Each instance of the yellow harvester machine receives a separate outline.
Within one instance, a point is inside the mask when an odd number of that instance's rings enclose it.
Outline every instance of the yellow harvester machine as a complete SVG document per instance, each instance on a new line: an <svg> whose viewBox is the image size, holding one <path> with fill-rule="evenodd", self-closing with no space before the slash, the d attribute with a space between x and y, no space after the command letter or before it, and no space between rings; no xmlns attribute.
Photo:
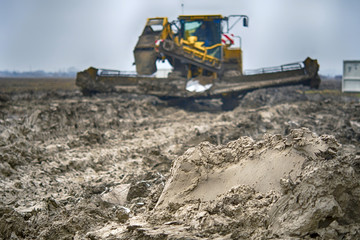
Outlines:
<svg viewBox="0 0 360 240"><path fill-rule="evenodd" d="M136 74L129 74L124 72L113 70L90 68L77 74L76 84L81 88L84 94L90 94L98 92L122 92L155 95L162 99L180 100L184 101L197 99L216 98L222 98L224 109L231 109L237 105L238 98L248 92L261 88L301 84L308 85L315 88L319 87L320 81L318 74L319 65L316 60L308 58L303 62L288 64L276 67L263 68L244 75L243 69L241 45L235 47L235 38L240 38L229 33L236 23L242 20L243 26L248 28L249 18L245 15L231 15L227 17L220 15L180 15L177 21L169 22L167 17L149 18L140 37L134 49L134 54L136 69ZM155 76L157 70L156 61L167 61L172 66L172 70L167 77L160 78Z"/></svg>

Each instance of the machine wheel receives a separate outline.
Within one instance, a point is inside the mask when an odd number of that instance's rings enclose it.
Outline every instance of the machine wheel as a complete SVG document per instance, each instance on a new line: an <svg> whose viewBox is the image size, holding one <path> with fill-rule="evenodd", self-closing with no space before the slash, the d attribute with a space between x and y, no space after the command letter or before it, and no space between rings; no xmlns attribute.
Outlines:
<svg viewBox="0 0 360 240"><path fill-rule="evenodd" d="M237 107L239 103L238 100L238 98L234 96L230 96L228 97L223 97L222 100L222 110L226 111L230 111Z"/></svg>

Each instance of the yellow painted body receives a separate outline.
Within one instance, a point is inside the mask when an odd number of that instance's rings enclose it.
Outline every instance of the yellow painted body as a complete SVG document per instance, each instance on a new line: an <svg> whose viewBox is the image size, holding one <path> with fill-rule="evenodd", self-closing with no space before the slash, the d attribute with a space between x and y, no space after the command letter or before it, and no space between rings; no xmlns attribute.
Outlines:
<svg viewBox="0 0 360 240"><path fill-rule="evenodd" d="M223 44L218 44L208 47L203 46L205 42L199 41L197 41L197 37L195 36L191 36L186 40L182 39L180 40L180 44L183 48L185 52L190 53L190 54L199 58L203 61L208 61L214 64L219 64L221 60L208 54L207 51L222 45Z"/></svg>
<svg viewBox="0 0 360 240"><path fill-rule="evenodd" d="M205 47L203 41L198 41L196 36L190 36L194 34L193 32L185 32L184 38L179 40L177 44L183 48L185 52L189 53L202 59L202 61L207 61L217 65L225 63L232 63L232 67L236 67L236 70L242 73L242 51L240 47L230 47L230 45L222 44L221 43L213 45L214 46ZM194 21L198 20L209 21L216 19L224 19L223 15L181 15L177 18L180 20L185 20ZM212 55L208 54L208 50L213 49L220 46L221 48L221 59L218 58ZM218 75L214 74L216 77Z"/></svg>
<svg viewBox="0 0 360 240"><path fill-rule="evenodd" d="M161 32L159 36L160 40L168 39L172 40L175 44L183 49L187 53L191 56L195 57L212 65L217 67L224 63L230 62L232 63L232 67L236 66L238 71L242 72L242 52L240 48L230 48L230 46L221 43L215 44L211 46L205 46L205 41L198 41L198 37L193 35L195 30L190 29L189 31L185 31L182 39L180 36L175 36L167 17L157 17L155 18L148 18L145 26L149 26L152 30L157 24L156 28L162 26ZM198 20L211 22L211 20L220 19L224 19L223 15L181 15L177 18L180 20L185 20L194 21ZM204 72L203 69L194 68L188 67L189 71L188 76L195 76ZM220 58L215 56L215 51L208 51L216 48L220 48L217 52L221 51ZM217 77L217 75L214 71L213 73L206 73L212 76ZM167 58L163 55L160 59L164 60Z"/></svg>
<svg viewBox="0 0 360 240"><path fill-rule="evenodd" d="M230 48L226 46L224 46L223 49L223 53L224 53L223 57L224 57L223 61L227 62L231 62L231 61L239 63L238 64L238 71L243 72L242 56L242 52L241 48Z"/></svg>
<svg viewBox="0 0 360 240"><path fill-rule="evenodd" d="M172 31L167 17L157 17L153 18L147 18L146 26L158 25L156 24L159 23L155 20L160 20L162 22L162 26L163 28L160 37L161 39L165 39L170 37L170 39L173 39L173 33Z"/></svg>
<svg viewBox="0 0 360 240"><path fill-rule="evenodd" d="M207 20L217 19L221 19L225 18L221 15L181 15L177 18L180 20L184 19L185 20Z"/></svg>

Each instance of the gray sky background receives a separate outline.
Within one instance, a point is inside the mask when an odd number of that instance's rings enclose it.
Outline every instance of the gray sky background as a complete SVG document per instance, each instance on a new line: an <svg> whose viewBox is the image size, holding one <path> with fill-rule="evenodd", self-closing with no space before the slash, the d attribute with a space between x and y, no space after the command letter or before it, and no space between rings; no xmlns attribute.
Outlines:
<svg viewBox="0 0 360 240"><path fill-rule="evenodd" d="M244 69L251 69L272 66L304 60L308 56L319 60L321 74L342 74L342 60L360 59L360 0L224 0L220 1L200 0L99 0L0 0L0 70L13 70L20 71L39 70L52 71L67 70L70 66L82 71L90 66L123 70L132 70L133 56L132 51L148 17L167 16L171 20L175 20L182 12L181 4L184 3L184 14L221 14L225 16L233 14L244 14L249 16L250 20L249 28L245 28L239 23L231 32L242 37Z"/></svg>

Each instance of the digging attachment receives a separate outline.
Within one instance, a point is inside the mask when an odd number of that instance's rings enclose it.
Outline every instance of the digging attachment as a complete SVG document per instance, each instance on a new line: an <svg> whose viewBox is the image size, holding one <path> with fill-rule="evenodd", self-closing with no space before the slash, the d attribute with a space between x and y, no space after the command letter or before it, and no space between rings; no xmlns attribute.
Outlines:
<svg viewBox="0 0 360 240"><path fill-rule="evenodd" d="M177 100L184 101L198 99L202 99L221 98L224 104L224 110L228 110L233 108L237 105L238 97L254 90L264 88L294 85L306 85L314 88L318 88L320 83L320 79L318 75L319 66L316 60L308 58L303 62L283 65L278 67L260 69L248 74L235 77L228 77L214 82L211 88L203 92L190 92L185 89L187 79L179 76L165 78L161 78L141 76L134 74L128 74L118 71L97 69L92 67L84 71L77 74L76 85L80 87L85 94L100 92L121 92L141 94L153 95L165 100Z"/></svg>
<svg viewBox="0 0 360 240"><path fill-rule="evenodd" d="M166 18L157 18L153 19L148 19L147 23L141 35L138 40L133 52L134 54L136 68L136 72L140 75L150 75L156 72L157 70L156 66L156 62L158 55L155 49L155 42L162 38L163 32L163 27L164 21L167 22ZM159 27L160 25L160 29L156 28L156 26Z"/></svg>

